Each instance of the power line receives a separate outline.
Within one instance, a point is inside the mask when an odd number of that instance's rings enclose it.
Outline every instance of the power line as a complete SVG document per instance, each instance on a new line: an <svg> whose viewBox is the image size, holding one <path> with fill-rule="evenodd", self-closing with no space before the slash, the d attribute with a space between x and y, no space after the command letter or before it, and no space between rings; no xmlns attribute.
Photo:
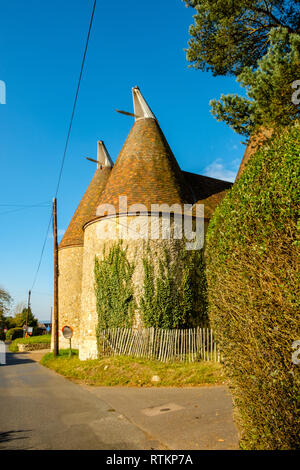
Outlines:
<svg viewBox="0 0 300 470"><path fill-rule="evenodd" d="M91 30L93 22L96 5L96 0L94 0L94 2L88 33L85 48L81 67L78 82L76 93L73 106L67 137L64 151L58 181L56 190L55 197L57 197L58 192L65 160L68 145L71 132L72 125L79 92L84 66L88 47Z"/></svg>
<svg viewBox="0 0 300 470"><path fill-rule="evenodd" d="M84 68L90 36L91 30L92 28L95 11L97 0L94 0L94 2L88 31L81 67L75 96L69 126L66 140L62 159L56 188L55 197L57 196L59 189L65 160L69 142L75 112L80 86ZM43 244L41 254L39 260L38 266L35 274L33 283L31 289L32 291L36 282L38 273L40 268L50 227L52 219L52 210L51 215L48 224L45 238Z"/></svg>
<svg viewBox="0 0 300 470"><path fill-rule="evenodd" d="M41 264L45 248L46 242L48 237L49 229L51 224L52 218L52 207L51 209L51 213L47 228L46 235L43 244L40 256L39 261L35 275L34 280L32 285L31 290L32 291L37 279L38 274Z"/></svg>
<svg viewBox="0 0 300 470"><path fill-rule="evenodd" d="M21 206L15 209L11 209L3 212L0 212L0 215L3 215L16 212L22 211L34 208L42 208L49 207L50 203L49 201L47 204L45 203L36 204L28 205ZM16 208L16 205L15 206Z"/></svg>
<svg viewBox="0 0 300 470"><path fill-rule="evenodd" d="M32 207L34 205L47 205L51 202L50 201L46 201L44 202L32 204L15 204L7 203L9 204L1 203L0 206L3 207Z"/></svg>

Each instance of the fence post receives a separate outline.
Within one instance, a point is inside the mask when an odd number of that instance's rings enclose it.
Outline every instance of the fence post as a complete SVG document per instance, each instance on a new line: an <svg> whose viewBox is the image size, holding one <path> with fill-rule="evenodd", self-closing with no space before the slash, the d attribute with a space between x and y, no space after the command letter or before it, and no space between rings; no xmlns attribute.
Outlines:
<svg viewBox="0 0 300 470"><path fill-rule="evenodd" d="M171 329L169 330L151 327L149 328L136 329L130 328L118 328L104 329L100 331L99 340L101 341L102 353L103 356L123 355L131 355L137 357L143 357L151 359L155 358L163 362L167 362L173 360L178 360L181 362L194 362L199 355L202 360L221 362L221 355L212 329L199 327L182 329Z"/></svg>

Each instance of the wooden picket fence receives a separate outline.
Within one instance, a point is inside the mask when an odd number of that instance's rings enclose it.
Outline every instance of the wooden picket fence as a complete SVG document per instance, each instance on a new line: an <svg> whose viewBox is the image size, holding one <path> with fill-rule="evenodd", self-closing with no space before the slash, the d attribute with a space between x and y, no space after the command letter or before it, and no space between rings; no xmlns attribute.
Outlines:
<svg viewBox="0 0 300 470"><path fill-rule="evenodd" d="M116 328L101 330L99 334L99 344L100 354L103 356L124 355L143 358L154 359L164 362L176 361L187 362L193 362L201 360L208 360L220 363L221 357L212 329L199 327L190 329L180 329L168 330L156 328L145 328L141 329L123 328Z"/></svg>

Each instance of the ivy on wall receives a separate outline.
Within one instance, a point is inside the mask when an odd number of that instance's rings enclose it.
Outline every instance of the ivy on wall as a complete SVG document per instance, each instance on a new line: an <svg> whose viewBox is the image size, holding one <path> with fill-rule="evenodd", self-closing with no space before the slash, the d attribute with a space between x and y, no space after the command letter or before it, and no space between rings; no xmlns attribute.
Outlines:
<svg viewBox="0 0 300 470"><path fill-rule="evenodd" d="M180 246L172 257L169 251L165 249L162 255L151 250L149 244L144 247L143 256L144 275L142 295L138 306L134 294L132 278L135 266L127 260L127 248L122 247L122 240L112 246L108 251L104 249L102 259L95 258L95 283L96 303L98 316L97 337L99 337L100 330L119 327L132 327L135 311L138 307L145 327L154 327L166 329L192 327L208 323L207 308L207 291L205 269L202 251L189 251Z"/></svg>
<svg viewBox="0 0 300 470"><path fill-rule="evenodd" d="M140 307L143 321L146 327L175 328L194 327L208 322L207 309L207 289L203 253L202 251L188 251L183 248L179 249L176 255L176 259L171 261L169 252L165 250L163 258L159 257L158 266L155 274L155 266L153 262L154 257L148 245L143 259L144 269L144 290L143 295L140 301Z"/></svg>
<svg viewBox="0 0 300 470"><path fill-rule="evenodd" d="M104 247L102 261L95 257L95 265L94 269L95 279L96 304L98 316L98 331L105 328L124 327L130 327L132 324L135 305L133 293L132 278L134 267L127 259L126 251L121 242L116 243L110 248L108 254Z"/></svg>

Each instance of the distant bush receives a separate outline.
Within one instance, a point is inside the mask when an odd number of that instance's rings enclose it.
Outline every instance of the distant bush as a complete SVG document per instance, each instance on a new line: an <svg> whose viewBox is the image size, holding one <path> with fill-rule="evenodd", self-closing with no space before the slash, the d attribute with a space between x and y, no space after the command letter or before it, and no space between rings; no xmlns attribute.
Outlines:
<svg viewBox="0 0 300 470"><path fill-rule="evenodd" d="M17 338L22 338L23 336L23 328L19 327L9 329L6 333L6 340L11 341Z"/></svg>
<svg viewBox="0 0 300 470"><path fill-rule="evenodd" d="M299 180L300 128L296 126L287 132L275 138L252 156L244 173L216 210L208 228L206 254L210 320L222 349L227 374L230 379L234 399L242 428L241 447L251 449L294 449L299 447L299 365L292 363L293 341L300 339L299 296L299 280L297 276L297 250L299 246L297 239L297 221L299 214Z"/></svg>
<svg viewBox="0 0 300 470"><path fill-rule="evenodd" d="M33 336L41 336L46 334L46 330L43 328L38 327L34 327L33 330Z"/></svg>
<svg viewBox="0 0 300 470"><path fill-rule="evenodd" d="M48 343L51 342L51 336L50 334L46 334L48 335L34 336L26 338L20 338L16 340L16 342L26 344L44 343Z"/></svg>

